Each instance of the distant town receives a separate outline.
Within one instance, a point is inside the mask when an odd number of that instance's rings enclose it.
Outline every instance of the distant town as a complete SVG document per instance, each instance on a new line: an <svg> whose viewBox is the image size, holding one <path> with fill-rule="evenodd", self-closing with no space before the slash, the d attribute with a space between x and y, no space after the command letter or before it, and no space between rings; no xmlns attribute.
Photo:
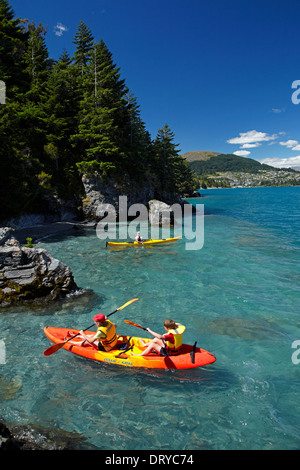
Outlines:
<svg viewBox="0 0 300 470"><path fill-rule="evenodd" d="M268 186L296 186L300 185L300 168L278 168L263 164L256 160L239 156L232 154L221 154L216 152L206 151L190 151L182 156L188 163L197 181L197 186L202 189L214 187L245 187Z"/></svg>
<svg viewBox="0 0 300 470"><path fill-rule="evenodd" d="M273 186L296 186L300 185L300 171L292 172L288 170L281 169L280 171L272 170L260 170L255 174L244 172L220 172L216 175L206 175L205 179L201 182L201 186L212 187L238 187Z"/></svg>

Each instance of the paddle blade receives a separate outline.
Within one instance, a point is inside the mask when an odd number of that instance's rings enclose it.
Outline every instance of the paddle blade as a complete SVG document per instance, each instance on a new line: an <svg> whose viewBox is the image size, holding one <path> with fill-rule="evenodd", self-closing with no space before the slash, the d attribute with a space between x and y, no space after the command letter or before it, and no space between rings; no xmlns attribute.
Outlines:
<svg viewBox="0 0 300 470"><path fill-rule="evenodd" d="M132 299L126 303L122 306L117 309L116 311L118 311L124 308L134 302L138 300L138 298L133 298L135 299Z"/></svg>
<svg viewBox="0 0 300 470"><path fill-rule="evenodd" d="M144 330L146 331L146 328L143 327L139 325L132 322L133 321L124 320L124 322L128 324Z"/></svg>
<svg viewBox="0 0 300 470"><path fill-rule="evenodd" d="M44 351L44 355L47 356L48 356L54 353L58 350L63 347L66 342L66 341L61 343L55 344L51 346L47 349Z"/></svg>

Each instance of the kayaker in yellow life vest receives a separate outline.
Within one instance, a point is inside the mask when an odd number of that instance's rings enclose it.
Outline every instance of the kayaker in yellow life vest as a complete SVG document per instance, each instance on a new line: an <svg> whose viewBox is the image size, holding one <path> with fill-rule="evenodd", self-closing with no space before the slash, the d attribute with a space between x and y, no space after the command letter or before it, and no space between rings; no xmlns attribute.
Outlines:
<svg viewBox="0 0 300 470"><path fill-rule="evenodd" d="M99 351L110 351L116 346L117 342L116 329L116 325L109 320L104 314L100 313L92 317L96 324L98 328L96 334L92 337L85 335L83 330L80 331L81 334L86 341L93 345L97 341Z"/></svg>
<svg viewBox="0 0 300 470"><path fill-rule="evenodd" d="M185 330L185 326L170 319L164 321L164 326L167 332L162 335L154 332L148 328L145 329L156 338L147 343L140 339L140 341L145 348L143 352L139 354L130 354L137 356L144 356L150 353L153 349L159 353L163 356L174 355L180 354L182 347L182 334Z"/></svg>

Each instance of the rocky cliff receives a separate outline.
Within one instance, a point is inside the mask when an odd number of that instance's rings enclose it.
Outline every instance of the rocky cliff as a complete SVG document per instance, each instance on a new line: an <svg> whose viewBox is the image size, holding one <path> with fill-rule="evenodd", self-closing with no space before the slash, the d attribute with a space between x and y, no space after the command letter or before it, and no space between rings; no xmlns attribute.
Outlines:
<svg viewBox="0 0 300 470"><path fill-rule="evenodd" d="M99 175L95 174L94 176L83 175L82 180L86 197L83 200L83 211L85 218L89 219L100 220L99 214L104 212L112 205L118 215L119 209L119 196L127 196L127 209L134 204L144 204L148 209L150 200L157 200L161 201L165 204L171 205L175 203L183 204L183 202L177 194L170 192L158 193L150 179L139 183L127 181L126 183L120 184L115 181L108 179L104 179Z"/></svg>
<svg viewBox="0 0 300 470"><path fill-rule="evenodd" d="M37 304L52 301L64 297L69 294L77 292L81 292L74 280L73 275L69 267L53 257L44 249L30 248L22 245L13 237L12 232L9 228L2 228L0 232L0 306L6 306L18 303L32 303Z"/></svg>

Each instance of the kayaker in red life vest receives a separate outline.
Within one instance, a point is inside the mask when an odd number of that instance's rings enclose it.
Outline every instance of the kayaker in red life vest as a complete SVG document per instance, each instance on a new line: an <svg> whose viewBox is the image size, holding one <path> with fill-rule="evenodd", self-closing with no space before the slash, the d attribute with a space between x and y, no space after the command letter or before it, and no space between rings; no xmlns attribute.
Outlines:
<svg viewBox="0 0 300 470"><path fill-rule="evenodd" d="M93 317L93 322L94 320L98 328L95 335L91 337L86 335L83 330L79 331L85 340L89 343L93 345L95 343L97 344L100 351L109 351L113 349L117 343L116 329L116 325L109 320L104 314L100 313Z"/></svg>
<svg viewBox="0 0 300 470"><path fill-rule="evenodd" d="M182 347L182 334L185 330L185 326L175 322L174 320L169 319L164 321L164 326L167 332L163 335L153 332L150 328L146 328L147 331L155 337L155 338L146 343L141 339L139 340L145 348L142 353L138 354L131 353L132 355L137 356L144 356L150 353L153 349L163 356L174 355L180 354Z"/></svg>
<svg viewBox="0 0 300 470"><path fill-rule="evenodd" d="M137 234L135 240L136 242L141 243L143 242L143 240L141 236L140 237L140 232L137 232Z"/></svg>

